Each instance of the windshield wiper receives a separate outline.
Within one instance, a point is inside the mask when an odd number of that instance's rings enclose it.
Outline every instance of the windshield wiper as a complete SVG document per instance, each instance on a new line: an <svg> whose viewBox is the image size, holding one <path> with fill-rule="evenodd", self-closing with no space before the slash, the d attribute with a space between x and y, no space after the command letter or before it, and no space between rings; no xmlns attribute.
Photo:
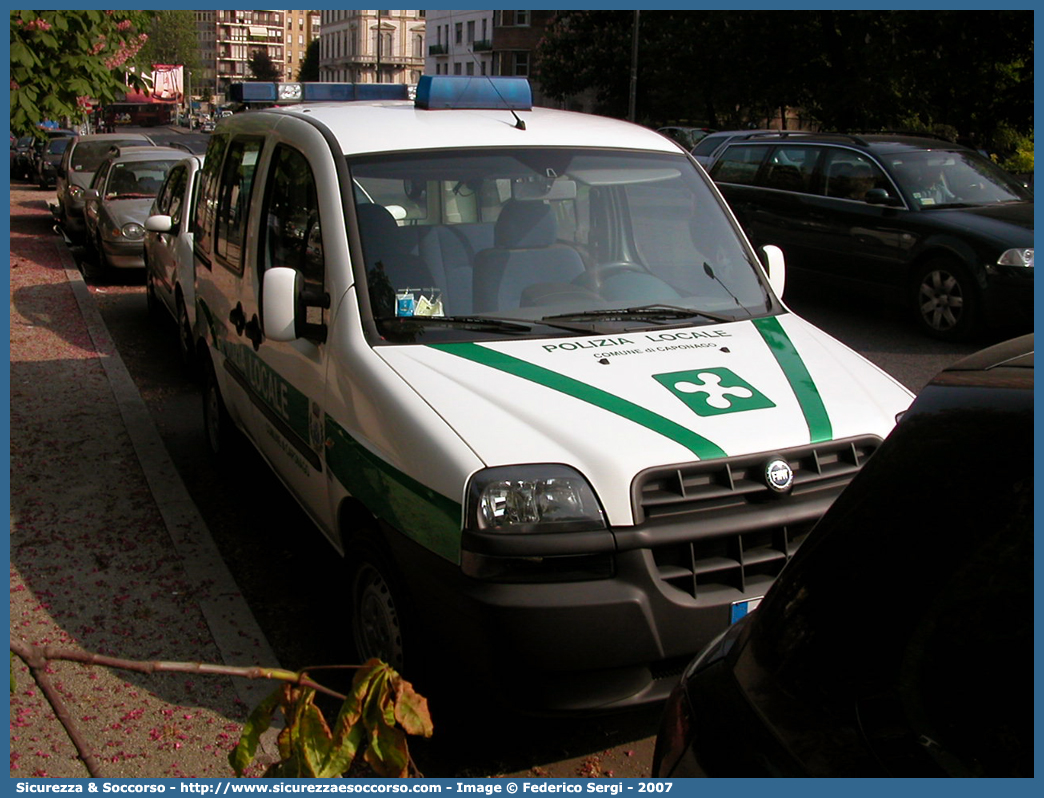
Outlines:
<svg viewBox="0 0 1044 798"><path fill-rule="evenodd" d="M658 321L669 320L681 320L700 317L719 322L732 322L734 318L699 310L675 306L655 304L651 305L612 309L598 309L543 317L542 321L581 319L594 319L610 321L615 320L625 321L644 320Z"/></svg>
<svg viewBox="0 0 1044 798"><path fill-rule="evenodd" d="M382 323L397 323L401 325L413 324L427 326L443 326L496 331L524 333L528 332L532 329L532 325L496 318L460 315L452 316L431 316L415 315L413 316L401 316L383 317L377 320Z"/></svg>

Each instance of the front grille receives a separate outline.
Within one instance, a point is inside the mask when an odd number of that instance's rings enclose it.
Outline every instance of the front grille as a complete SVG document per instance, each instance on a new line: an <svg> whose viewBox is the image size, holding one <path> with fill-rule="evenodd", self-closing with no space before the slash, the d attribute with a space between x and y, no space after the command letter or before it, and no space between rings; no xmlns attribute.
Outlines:
<svg viewBox="0 0 1044 798"><path fill-rule="evenodd" d="M769 452L693 463L643 472L636 477L632 493L637 520L651 530L666 524L676 528L680 524L693 533L680 540L677 534L660 544L654 532L648 539L659 579L666 585L698 599L723 591L749 593L767 589L819 518L800 510L813 502L823 506L841 492L880 444L878 437L868 436ZM769 488L764 475L766 463L775 458L787 460L795 476L791 492L781 496Z"/></svg>

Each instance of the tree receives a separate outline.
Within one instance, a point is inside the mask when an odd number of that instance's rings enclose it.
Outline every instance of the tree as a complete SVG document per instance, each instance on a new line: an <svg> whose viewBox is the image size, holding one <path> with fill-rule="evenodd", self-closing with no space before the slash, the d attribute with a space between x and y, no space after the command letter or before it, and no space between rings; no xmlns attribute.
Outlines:
<svg viewBox="0 0 1044 798"><path fill-rule="evenodd" d="M305 57L300 64L296 80L302 82L309 81L318 82L320 78L319 64L320 58L320 41L317 37L308 46Z"/></svg>
<svg viewBox="0 0 1044 798"><path fill-rule="evenodd" d="M652 125L685 118L713 127L744 127L775 116L783 107L800 109L827 131L866 132L901 129L960 135L984 145L1011 139L1010 132L1027 135L1033 128L1033 11L970 11L678 11L642 11L639 48L638 117ZM546 95L560 99L591 91L597 99L599 113L623 117L626 112L630 40L633 27L633 11L564 11L555 16L537 50L534 73Z"/></svg>
<svg viewBox="0 0 1044 798"><path fill-rule="evenodd" d="M148 64L183 65L187 71L198 70L201 64L199 52L199 41L194 12L187 10L162 10L156 12L148 31L149 37L140 54L140 60Z"/></svg>
<svg viewBox="0 0 1044 798"><path fill-rule="evenodd" d="M253 80L260 81L278 81L282 79L282 73L274 64L266 49L257 49L252 52L248 60L248 64Z"/></svg>
<svg viewBox="0 0 1044 798"><path fill-rule="evenodd" d="M103 102L116 100L130 86L143 88L142 80L129 70L148 37L145 32L154 13L142 11L62 10L19 10L10 12L11 95L11 132L18 136L36 133L38 124L46 120L79 119L87 113L92 99Z"/></svg>

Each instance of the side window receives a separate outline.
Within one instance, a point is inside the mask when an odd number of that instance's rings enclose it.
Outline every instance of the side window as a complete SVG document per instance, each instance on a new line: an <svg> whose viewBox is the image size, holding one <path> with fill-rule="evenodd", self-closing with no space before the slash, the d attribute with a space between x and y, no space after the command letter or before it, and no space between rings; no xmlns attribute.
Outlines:
<svg viewBox="0 0 1044 798"><path fill-rule="evenodd" d="M323 286L325 274L317 192L313 173L307 160L300 152L281 144L274 152L266 185L264 241L260 251L260 272L272 267L290 267L300 272L309 288L319 289Z"/></svg>
<svg viewBox="0 0 1044 798"><path fill-rule="evenodd" d="M727 148L713 165L711 171L711 177L717 182L750 185L754 184L760 166L771 147L767 145L758 145L754 146L731 146Z"/></svg>
<svg viewBox="0 0 1044 798"><path fill-rule="evenodd" d="M262 142L258 139L239 139L231 142L222 168L218 190L214 238L214 251L225 266L234 272L243 273L243 248L248 235L246 227L255 169Z"/></svg>
<svg viewBox="0 0 1044 798"><path fill-rule="evenodd" d="M156 202L156 209L159 214L169 215L173 216L173 198L180 193L180 186L183 180L185 170L181 167L175 167L170 172L158 195Z"/></svg>
<svg viewBox="0 0 1044 798"><path fill-rule="evenodd" d="M208 259L213 249L214 222L217 202L218 176L228 141L225 137L213 135L209 143L204 168L199 181L199 200L196 205L194 224L194 247ZM205 265L209 268L209 260Z"/></svg>
<svg viewBox="0 0 1044 798"><path fill-rule="evenodd" d="M763 178L758 182L768 188L805 193L810 191L815 168L822 151L821 147L795 146L782 146L776 148L769 160Z"/></svg>
<svg viewBox="0 0 1044 798"><path fill-rule="evenodd" d="M826 196L863 201L868 191L873 188L889 189L889 182L880 168L868 158L855 151L839 148L829 148L826 154L823 167L824 183L824 192Z"/></svg>
<svg viewBox="0 0 1044 798"><path fill-rule="evenodd" d="M90 187L98 190L101 192L105 184L110 165L106 162L98 169L91 182Z"/></svg>

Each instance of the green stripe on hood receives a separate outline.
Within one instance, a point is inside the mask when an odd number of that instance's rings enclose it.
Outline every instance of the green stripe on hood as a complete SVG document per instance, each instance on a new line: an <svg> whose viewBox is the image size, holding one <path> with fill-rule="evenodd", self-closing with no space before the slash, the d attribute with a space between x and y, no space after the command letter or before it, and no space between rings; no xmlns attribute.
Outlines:
<svg viewBox="0 0 1044 798"><path fill-rule="evenodd" d="M790 384L802 410L809 428L810 442L815 443L832 440L833 436L832 427L827 411L813 379L796 348L789 338L776 317L753 319L753 324L762 336Z"/></svg>
<svg viewBox="0 0 1044 798"><path fill-rule="evenodd" d="M685 447L702 459L709 459L726 456L726 452L713 443L675 422L636 404L597 388L545 368L473 343L451 343L447 344L431 344L430 347L498 370L547 387L625 418L665 437Z"/></svg>

